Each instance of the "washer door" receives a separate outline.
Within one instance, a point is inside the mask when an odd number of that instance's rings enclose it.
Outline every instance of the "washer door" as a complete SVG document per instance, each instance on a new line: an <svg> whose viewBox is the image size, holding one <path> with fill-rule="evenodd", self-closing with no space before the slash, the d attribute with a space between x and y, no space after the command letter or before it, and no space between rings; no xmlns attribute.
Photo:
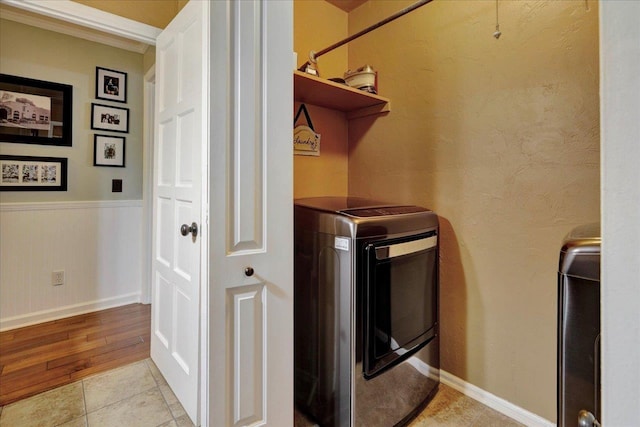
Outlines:
<svg viewBox="0 0 640 427"><path fill-rule="evenodd" d="M372 243L365 247L365 254L367 261L367 274L364 299L365 326L364 369L365 378L371 378L391 366L405 359L435 337L437 322L437 279L437 233L433 232L402 239L389 240Z"/></svg>

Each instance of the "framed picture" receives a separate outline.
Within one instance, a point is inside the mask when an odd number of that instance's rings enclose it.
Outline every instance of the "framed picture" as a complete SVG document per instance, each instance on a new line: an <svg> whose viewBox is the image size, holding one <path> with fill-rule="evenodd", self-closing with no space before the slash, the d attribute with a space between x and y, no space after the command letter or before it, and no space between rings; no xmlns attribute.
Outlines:
<svg viewBox="0 0 640 427"><path fill-rule="evenodd" d="M0 191L67 191L67 158L22 156L6 155L0 155Z"/></svg>
<svg viewBox="0 0 640 427"><path fill-rule="evenodd" d="M125 103L127 102L127 73L100 67L96 67L96 98L106 100Z"/></svg>
<svg viewBox="0 0 640 427"><path fill-rule="evenodd" d="M128 133L129 129L129 109L127 108L116 107L92 103L91 112L91 128L97 130L104 130L116 132Z"/></svg>
<svg viewBox="0 0 640 427"><path fill-rule="evenodd" d="M72 86L4 74L0 74L0 142L6 142L66 146L72 146Z"/></svg>
<svg viewBox="0 0 640 427"><path fill-rule="evenodd" d="M125 137L94 134L94 166L125 167Z"/></svg>

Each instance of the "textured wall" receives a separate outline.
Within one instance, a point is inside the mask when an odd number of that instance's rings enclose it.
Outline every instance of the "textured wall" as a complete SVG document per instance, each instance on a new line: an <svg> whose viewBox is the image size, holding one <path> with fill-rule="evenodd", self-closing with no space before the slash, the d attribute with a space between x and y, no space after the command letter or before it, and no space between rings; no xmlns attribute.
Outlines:
<svg viewBox="0 0 640 427"><path fill-rule="evenodd" d="M0 192L0 202L18 202L76 200L106 200L111 199L130 200L142 198L143 55L2 19L0 26L0 72L7 74L73 85L72 147L62 147L28 144L0 143L0 151L4 154L62 157L68 157L68 192ZM125 168L93 167L93 142L95 133L124 136L126 140ZM127 72L127 103L123 104L95 99L95 78L96 66ZM130 109L129 132L124 134L90 130L91 102ZM111 182L114 178L123 179L123 193L111 193Z"/></svg>
<svg viewBox="0 0 640 427"><path fill-rule="evenodd" d="M348 124L343 113L311 105L307 105L316 132L321 134L320 157L302 156L294 156L294 198L333 195L346 195L348 186ZM294 2L294 49L298 54L298 67L308 59L309 50L318 51L346 37L347 33L347 13L323 0L306 0ZM323 56L319 60L319 68L322 78L341 77L347 68L347 47L345 46ZM299 104L295 102L293 115L297 112ZM304 118L299 123L304 125Z"/></svg>
<svg viewBox="0 0 640 427"><path fill-rule="evenodd" d="M563 236L575 225L599 219L598 9L595 1L500 1L501 39L491 37L495 29L495 1L436 1L349 44L349 66L353 68L368 63L378 70L380 94L392 100L392 112L383 118L354 120L349 125L349 191L352 195L377 197L423 205L434 209L441 217L441 301L442 367L462 379L552 421L556 418L556 277L558 253ZM353 33L414 2L381 0L364 4L349 14L349 33Z"/></svg>
<svg viewBox="0 0 640 427"><path fill-rule="evenodd" d="M298 56L298 67L308 60L309 51L317 52L347 37L348 25L348 14L336 7L323 0L296 0L294 4L294 50ZM325 78L336 77L342 77L347 68L347 59L348 49L346 45L322 56L317 60L321 76Z"/></svg>
<svg viewBox="0 0 640 427"><path fill-rule="evenodd" d="M294 156L294 198L311 197L332 195L337 196L346 196L348 192L348 124L344 113L337 111L308 104L306 105L316 131L321 134L320 156ZM305 124L304 114L302 114L297 124ZM294 115L300 105L297 101L294 105Z"/></svg>

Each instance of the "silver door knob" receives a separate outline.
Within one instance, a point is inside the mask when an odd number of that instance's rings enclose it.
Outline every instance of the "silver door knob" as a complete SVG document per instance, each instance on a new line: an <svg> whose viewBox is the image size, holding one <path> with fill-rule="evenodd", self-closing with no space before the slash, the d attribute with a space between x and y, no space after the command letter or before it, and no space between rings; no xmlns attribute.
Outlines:
<svg viewBox="0 0 640 427"><path fill-rule="evenodd" d="M584 409L579 412L578 417L578 427L600 427L601 425L592 413Z"/></svg>
<svg viewBox="0 0 640 427"><path fill-rule="evenodd" d="M198 232L198 227L197 225L194 221L189 227L187 224L183 224L180 229L181 234L182 236L186 236L190 233L194 238L197 236Z"/></svg>

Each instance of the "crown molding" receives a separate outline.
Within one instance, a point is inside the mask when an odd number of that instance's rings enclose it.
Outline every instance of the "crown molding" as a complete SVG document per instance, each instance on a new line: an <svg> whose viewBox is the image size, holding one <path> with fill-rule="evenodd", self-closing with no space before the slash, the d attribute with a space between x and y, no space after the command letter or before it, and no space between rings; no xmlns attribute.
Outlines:
<svg viewBox="0 0 640 427"><path fill-rule="evenodd" d="M162 30L158 28L109 13L68 0L0 0L3 7L0 10L0 17L10 20L54 31L140 53L144 53L149 45L155 46L156 39Z"/></svg>

